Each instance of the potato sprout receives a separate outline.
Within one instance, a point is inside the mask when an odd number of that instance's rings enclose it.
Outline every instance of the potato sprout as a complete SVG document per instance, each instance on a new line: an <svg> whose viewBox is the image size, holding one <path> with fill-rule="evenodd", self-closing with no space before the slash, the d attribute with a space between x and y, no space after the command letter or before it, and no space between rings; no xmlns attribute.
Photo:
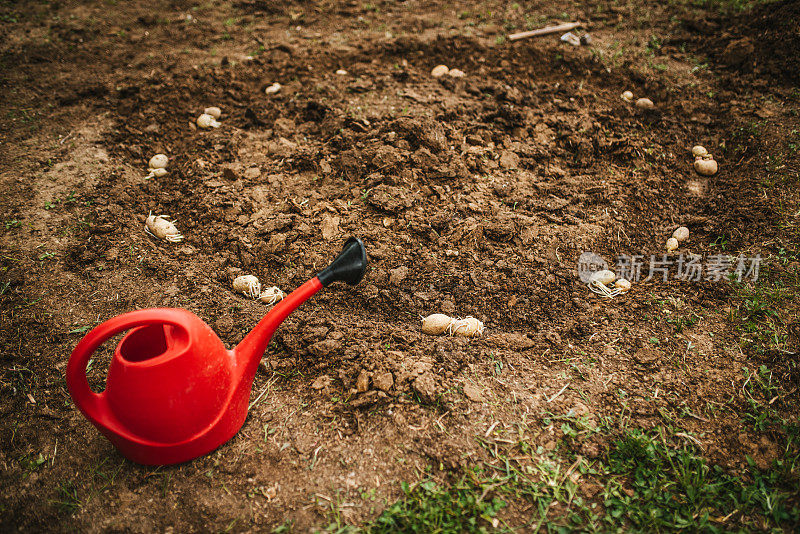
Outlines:
<svg viewBox="0 0 800 534"><path fill-rule="evenodd" d="M204 113L199 116L196 121L197 126L202 129L213 128L218 128L222 125L211 115Z"/></svg>
<svg viewBox="0 0 800 534"><path fill-rule="evenodd" d="M590 278L590 281L598 281L606 285L613 283L616 278L616 274L609 270L601 270L593 273Z"/></svg>
<svg viewBox="0 0 800 534"><path fill-rule="evenodd" d="M444 314L438 313L427 316L422 319L422 326L421 331L426 334L433 335L440 335L446 332L452 335L467 337L473 337L484 334L484 326L482 322L475 318L470 316L460 319L452 318Z"/></svg>
<svg viewBox="0 0 800 534"><path fill-rule="evenodd" d="M272 305L278 302L283 299L286 295L281 289L276 286L274 286L264 290L260 295L259 299L266 304Z"/></svg>
<svg viewBox="0 0 800 534"><path fill-rule="evenodd" d="M451 324L456 320L444 314L437 313L428 316L422 319L422 324L421 331L426 334L433 335L440 335L450 328Z"/></svg>
<svg viewBox="0 0 800 534"><path fill-rule="evenodd" d="M167 166L169 160L167 156L163 154L156 154L150 159L149 164L149 169L164 168Z"/></svg>
<svg viewBox="0 0 800 534"><path fill-rule="evenodd" d="M679 248L679 244L678 240L674 237L670 237L667 241L666 244L666 248L667 252L671 252L678 249Z"/></svg>
<svg viewBox="0 0 800 534"><path fill-rule="evenodd" d="M711 176L715 174L718 170L718 165L711 154L706 154L705 156L701 156L696 158L694 164L694 168L698 174L705 176Z"/></svg>
<svg viewBox="0 0 800 534"><path fill-rule="evenodd" d="M441 77L448 74L450 69L445 65L438 65L432 69L431 74L434 77Z"/></svg>
<svg viewBox="0 0 800 534"><path fill-rule="evenodd" d="M685 241L689 236L689 229L683 226L678 228L673 232L672 237L676 239L679 243Z"/></svg>
<svg viewBox="0 0 800 534"><path fill-rule="evenodd" d="M233 281L232 286L234 290L254 299L259 297L261 294L261 285L257 277L253 275L243 275L236 277Z"/></svg>
<svg viewBox="0 0 800 534"><path fill-rule="evenodd" d="M708 154L708 152L703 146L697 145L692 148L692 155L695 157L699 157L704 156Z"/></svg>
<svg viewBox="0 0 800 534"><path fill-rule="evenodd" d="M619 278L614 284L615 288L624 293L630 290L632 285L631 282L623 278Z"/></svg>
<svg viewBox="0 0 800 534"><path fill-rule="evenodd" d="M475 337L483 334L484 330L484 326L483 323L474 317L469 316L462 319L455 319L448 328L449 334L464 337Z"/></svg>
<svg viewBox="0 0 800 534"><path fill-rule="evenodd" d="M169 172L165 169L168 163L168 157L163 154L157 154L151 158L149 162L149 167L148 169L149 173L144 179L149 179L153 177L161 177L167 174Z"/></svg>
<svg viewBox="0 0 800 534"><path fill-rule="evenodd" d="M159 239L163 239L169 242L178 242L183 241L184 237L177 229L173 222L166 220L171 217L164 215L154 216L151 211L146 219L145 228L145 232Z"/></svg>
<svg viewBox="0 0 800 534"><path fill-rule="evenodd" d="M215 119L219 119L222 113L221 109L218 107L213 106L215 107L206 107L203 113L211 116Z"/></svg>

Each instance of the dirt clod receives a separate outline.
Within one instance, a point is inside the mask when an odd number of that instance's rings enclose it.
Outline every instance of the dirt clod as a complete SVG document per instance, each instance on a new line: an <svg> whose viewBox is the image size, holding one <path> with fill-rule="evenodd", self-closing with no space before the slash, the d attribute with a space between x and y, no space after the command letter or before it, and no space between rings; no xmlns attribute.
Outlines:
<svg viewBox="0 0 800 534"><path fill-rule="evenodd" d="M370 373L365 370L361 370L358 375L356 382L356 388L359 393L365 392L369 389L370 377Z"/></svg>
<svg viewBox="0 0 800 534"><path fill-rule="evenodd" d="M394 384L394 380L393 376L391 372L383 372L375 374L372 378L374 386L378 389L387 393L389 393L392 388Z"/></svg>
<svg viewBox="0 0 800 534"><path fill-rule="evenodd" d="M481 402L484 400L482 392L479 388L470 382L466 382L463 386L463 392L466 398L473 402Z"/></svg>

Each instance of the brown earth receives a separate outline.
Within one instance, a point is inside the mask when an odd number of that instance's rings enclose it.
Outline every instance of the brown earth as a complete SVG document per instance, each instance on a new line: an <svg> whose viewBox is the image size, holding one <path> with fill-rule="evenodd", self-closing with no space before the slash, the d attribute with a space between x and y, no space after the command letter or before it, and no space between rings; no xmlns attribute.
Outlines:
<svg viewBox="0 0 800 534"><path fill-rule="evenodd" d="M766 6L749 17L681 4L550 2L473 4L456 10L443 2L253 2L78 2L2 4L0 209L4 214L0 284L2 361L0 408L0 522L5 530L264 530L291 520L299 531L328 525L335 501L346 524L367 522L401 494L398 483L430 476L443 480L487 454L475 439L524 421L533 422L529 440L548 449L566 446L559 428L538 424L547 414L583 413L651 429L670 413L682 430L699 436L709 460L735 470L749 454L764 467L776 456L780 435L759 435L742 423L744 368L770 364L785 389L773 406L783 414L798 414L796 348L790 335L777 351L757 351L732 319L744 304L729 282L642 281L614 300L597 298L577 277L578 256L591 250L611 261L622 254L662 254L665 240L677 226L688 225L692 236L677 253L762 255L765 278L797 277L798 122L797 56L783 52L796 42L797 2ZM359 287L331 287L293 314L276 333L256 378L252 400L266 390L237 436L212 454L175 467L149 468L128 462L77 412L67 391L63 373L70 353L87 328L132 309L160 306L187 308L212 325L229 347L239 342L269 308L231 291L231 276L246 272L289 292L324 267L351 234L365 239L372 267ZM593 46L571 47L554 36L510 43L498 35L565 19L588 20ZM419 316L437 312L480 318L487 330L477 339L420 334ZM186 239L177 244L156 241L142 230L150 212L171 215ZM690 148L701 143L716 156L721 172L707 179L694 174ZM198 130L192 121L210 104L223 109L220 129ZM170 156L169 175L144 181L147 161L159 151ZM787 335L799 302L793 291L776 316L781 335ZM102 390L110 347L90 366L90 384ZM655 110L643 111L619 98L624 89L655 101ZM465 71L465 78L432 78L429 71L440 63ZM602 440L567 445L589 456L606 446ZM511 506L508 521L521 524L525 513ZM274 96L263 91L275 81L283 86Z"/></svg>

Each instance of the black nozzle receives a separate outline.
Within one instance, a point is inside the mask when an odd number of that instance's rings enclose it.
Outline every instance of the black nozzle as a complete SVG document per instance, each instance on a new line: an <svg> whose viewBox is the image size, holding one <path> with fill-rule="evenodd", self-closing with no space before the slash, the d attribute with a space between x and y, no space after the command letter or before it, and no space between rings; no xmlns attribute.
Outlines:
<svg viewBox="0 0 800 534"><path fill-rule="evenodd" d="M320 272L317 276L323 286L326 287L334 281L343 281L351 285L356 285L363 277L365 273L368 261L365 247L363 243L359 238L351 237L346 241L340 254L329 266Z"/></svg>

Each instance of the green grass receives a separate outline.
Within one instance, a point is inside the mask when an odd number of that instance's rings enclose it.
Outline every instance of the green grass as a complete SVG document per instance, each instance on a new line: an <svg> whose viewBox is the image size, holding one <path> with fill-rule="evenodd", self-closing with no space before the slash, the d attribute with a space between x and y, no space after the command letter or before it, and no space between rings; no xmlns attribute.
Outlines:
<svg viewBox="0 0 800 534"><path fill-rule="evenodd" d="M762 277L757 284L734 284L737 290L734 300L738 303L738 326L742 334L743 345L750 348L759 355L769 350L780 350L786 348L788 337L786 331L786 321L781 311L792 297L793 290L780 280L773 282L767 282Z"/></svg>
<svg viewBox="0 0 800 534"><path fill-rule="evenodd" d="M479 480L480 475L470 474L451 486L441 486L429 479L412 486L405 483L401 485L404 496L385 510L366 530L371 533L439 533L486 532L496 520L497 512L506 506L506 502L498 497L490 497L489 493L493 486L491 479Z"/></svg>
<svg viewBox="0 0 800 534"><path fill-rule="evenodd" d="M749 456L745 468L735 473L709 463L697 450L691 435L663 427L650 430L613 428L607 423L600 428L583 419L561 416L547 419L544 424L560 423L564 437L552 453L535 446L526 437L527 428L521 425L504 449L489 441L483 443L490 459L465 471L456 482L445 484L428 479L413 485L402 484L403 495L374 521L360 528L338 526L340 532L462 533L467 532L510 531L523 527L532 531L565 532L719 532L780 531L800 526L800 453L798 447L798 425L778 419L789 437L782 457L766 470L760 470ZM613 434L606 451L594 462L571 453L570 443L595 433ZM601 488L592 498L585 498L580 490L585 483ZM750 388L757 392L766 386L766 394L770 395L769 385L763 386L763 369Z"/></svg>
<svg viewBox="0 0 800 534"><path fill-rule="evenodd" d="M634 430L615 442L609 454L606 473L612 475L604 491L604 504L607 514L602 521L610 526L619 526L629 522L629 531L658 532L684 530L695 532L718 532L735 531L737 522L744 532L748 524L752 527L766 526L779 527L788 523L800 525L800 505L791 491L791 483L779 469L761 473L749 459L748 467L741 476L729 474L717 465L710 465L687 446L676 447L668 446L663 434L657 431L648 432Z"/></svg>

